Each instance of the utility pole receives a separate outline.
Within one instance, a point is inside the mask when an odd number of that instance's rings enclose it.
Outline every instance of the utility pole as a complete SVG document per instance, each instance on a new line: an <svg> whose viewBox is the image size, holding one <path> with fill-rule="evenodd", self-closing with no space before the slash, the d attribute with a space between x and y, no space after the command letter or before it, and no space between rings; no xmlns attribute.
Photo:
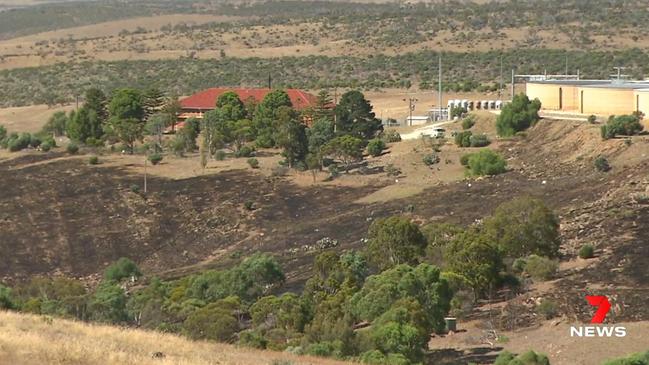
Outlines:
<svg viewBox="0 0 649 365"><path fill-rule="evenodd" d="M270 72L268 75L268 88L271 89L272 89L272 78Z"/></svg>
<svg viewBox="0 0 649 365"><path fill-rule="evenodd" d="M409 121L409 125L412 126L412 114L415 108L415 104L418 100L418 99L410 97L407 99L402 99L405 101L407 100L409 103L409 117L410 115Z"/></svg>
<svg viewBox="0 0 649 365"><path fill-rule="evenodd" d="M512 69L511 72L511 95L512 101L513 101L515 94L515 76L514 69Z"/></svg>
<svg viewBox="0 0 649 365"><path fill-rule="evenodd" d="M438 117L440 121L442 118L442 68L441 53L439 53L438 56L438 74L439 72L438 79Z"/></svg>
<svg viewBox="0 0 649 365"><path fill-rule="evenodd" d="M499 94L499 98L502 97L503 90L504 86L503 73L503 58L501 54L500 59L500 77Z"/></svg>
<svg viewBox="0 0 649 365"><path fill-rule="evenodd" d="M628 67L617 66L619 67L613 67L613 69L617 70L617 80L620 81L622 76L621 71L627 68Z"/></svg>

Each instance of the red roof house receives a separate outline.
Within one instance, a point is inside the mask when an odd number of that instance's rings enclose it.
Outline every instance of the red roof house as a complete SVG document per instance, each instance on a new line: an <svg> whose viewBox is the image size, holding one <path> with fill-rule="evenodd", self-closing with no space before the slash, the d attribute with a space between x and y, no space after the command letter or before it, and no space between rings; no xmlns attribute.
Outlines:
<svg viewBox="0 0 649 365"><path fill-rule="evenodd" d="M235 92L244 103L251 100L257 103L261 102L263 99L273 89L263 88L253 88L249 89L239 88L210 88L192 95L180 101L183 113L200 113L202 117L203 112L214 109L218 97L222 94L230 91ZM288 95L295 109L299 110L315 106L317 98L313 95L304 91L297 89L286 89L285 91Z"/></svg>

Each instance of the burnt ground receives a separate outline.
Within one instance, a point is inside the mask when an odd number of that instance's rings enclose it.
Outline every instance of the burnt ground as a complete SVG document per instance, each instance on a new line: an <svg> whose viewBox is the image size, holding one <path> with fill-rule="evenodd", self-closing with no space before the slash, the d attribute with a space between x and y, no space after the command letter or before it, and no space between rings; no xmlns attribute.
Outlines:
<svg viewBox="0 0 649 365"><path fill-rule="evenodd" d="M588 263L561 271L559 280L541 295L556 298L565 316L586 321L592 313L582 298L585 293L610 294L618 299L614 318L625 320L649 319L649 312L642 309L649 277L649 235L645 228L649 218L649 200L635 199L649 184L646 161L627 166L615 165L610 173L597 172L592 166L593 155L571 159L561 158L583 145L582 140L571 140L571 133L584 133L573 124L560 125L543 123L533 129L525 140L514 140L502 143L499 148L508 157L511 171L496 177L437 185L411 197L382 203L358 204L353 202L385 186L380 182L359 187L349 187L319 184L307 187L296 186L287 177L267 177L250 170L236 170L178 180L150 176L147 195L132 192L131 186L142 181L125 167L89 166L85 157L68 157L58 153L20 155L0 162L0 276L3 281L21 280L34 275L62 274L77 277L93 278L118 257L131 257L148 273L173 278L207 268L226 267L255 251L271 252L279 258L288 276L287 288L297 288L309 277L311 262L320 250L304 248L327 236L337 241L340 249L358 248L373 219L399 213L410 214L419 222L440 221L469 224L492 212L497 205L518 196L529 195L540 198L557 211L561 218L564 262L575 262L576 252L584 242L596 245L598 257ZM516 300L523 302L540 294L531 290ZM624 153L623 143L617 143L609 156ZM532 325L537 319L530 312L527 323L523 315L522 324ZM633 148L641 148L648 141L638 139ZM254 203L254 210L245 209L246 202ZM415 209L406 213L408 205ZM520 310L532 311L529 306Z"/></svg>

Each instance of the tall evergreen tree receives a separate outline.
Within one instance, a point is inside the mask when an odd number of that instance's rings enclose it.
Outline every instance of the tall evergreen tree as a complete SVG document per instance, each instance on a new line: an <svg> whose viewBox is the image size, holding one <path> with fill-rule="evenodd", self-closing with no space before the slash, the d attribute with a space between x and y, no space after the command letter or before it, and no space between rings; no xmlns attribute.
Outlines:
<svg viewBox="0 0 649 365"><path fill-rule="evenodd" d="M349 134L355 137L367 140L373 138L379 131L383 129L381 121L375 117L375 113L372 111L373 107L360 91L353 90L345 93L341 98L339 104L335 106L335 111L337 119L336 125L338 133L345 134Z"/></svg>

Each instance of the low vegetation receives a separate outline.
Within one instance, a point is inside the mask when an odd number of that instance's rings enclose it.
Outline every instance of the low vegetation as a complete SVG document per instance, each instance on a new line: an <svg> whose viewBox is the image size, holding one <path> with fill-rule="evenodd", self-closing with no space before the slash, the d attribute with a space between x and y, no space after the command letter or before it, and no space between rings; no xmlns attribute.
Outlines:
<svg viewBox="0 0 649 365"><path fill-rule="evenodd" d="M391 363L410 364L422 361L431 332L444 332L444 317L454 308L470 306L479 298L483 298L493 289L520 282L506 278L518 275L507 259L531 252L556 253L548 251L558 234L557 218L537 199L518 199L501 206L481 224L464 227L435 223L421 227L406 216L395 216L374 220L367 233L367 241L360 249L341 252L326 250L315 257L311 275L302 292L288 292L283 289L285 276L279 262L269 254L254 254L229 269L210 270L168 281L144 276L133 261L123 258L106 268L101 282L91 290L75 279L37 277L11 288L0 286L0 305L4 308L39 314L75 318L81 320L135 326L186 335L190 338L238 344L242 346L343 359L354 359L376 364ZM525 272L536 277L541 270L547 270L549 259L533 255L526 259ZM509 236L505 229L511 225L537 239ZM372 323L368 329L354 330L359 323ZM511 218L526 216L531 219Z"/></svg>
<svg viewBox="0 0 649 365"><path fill-rule="evenodd" d="M601 135L604 140L614 138L619 135L630 136L640 133L644 128L640 121L642 116L635 114L633 115L629 115L611 116L608 120L606 124L601 126Z"/></svg>
<svg viewBox="0 0 649 365"><path fill-rule="evenodd" d="M497 175L506 172L507 168L507 164L503 157L498 154L498 153L488 149L484 149L477 152L463 155L459 162L467 168L467 173L472 176L476 176Z"/></svg>

